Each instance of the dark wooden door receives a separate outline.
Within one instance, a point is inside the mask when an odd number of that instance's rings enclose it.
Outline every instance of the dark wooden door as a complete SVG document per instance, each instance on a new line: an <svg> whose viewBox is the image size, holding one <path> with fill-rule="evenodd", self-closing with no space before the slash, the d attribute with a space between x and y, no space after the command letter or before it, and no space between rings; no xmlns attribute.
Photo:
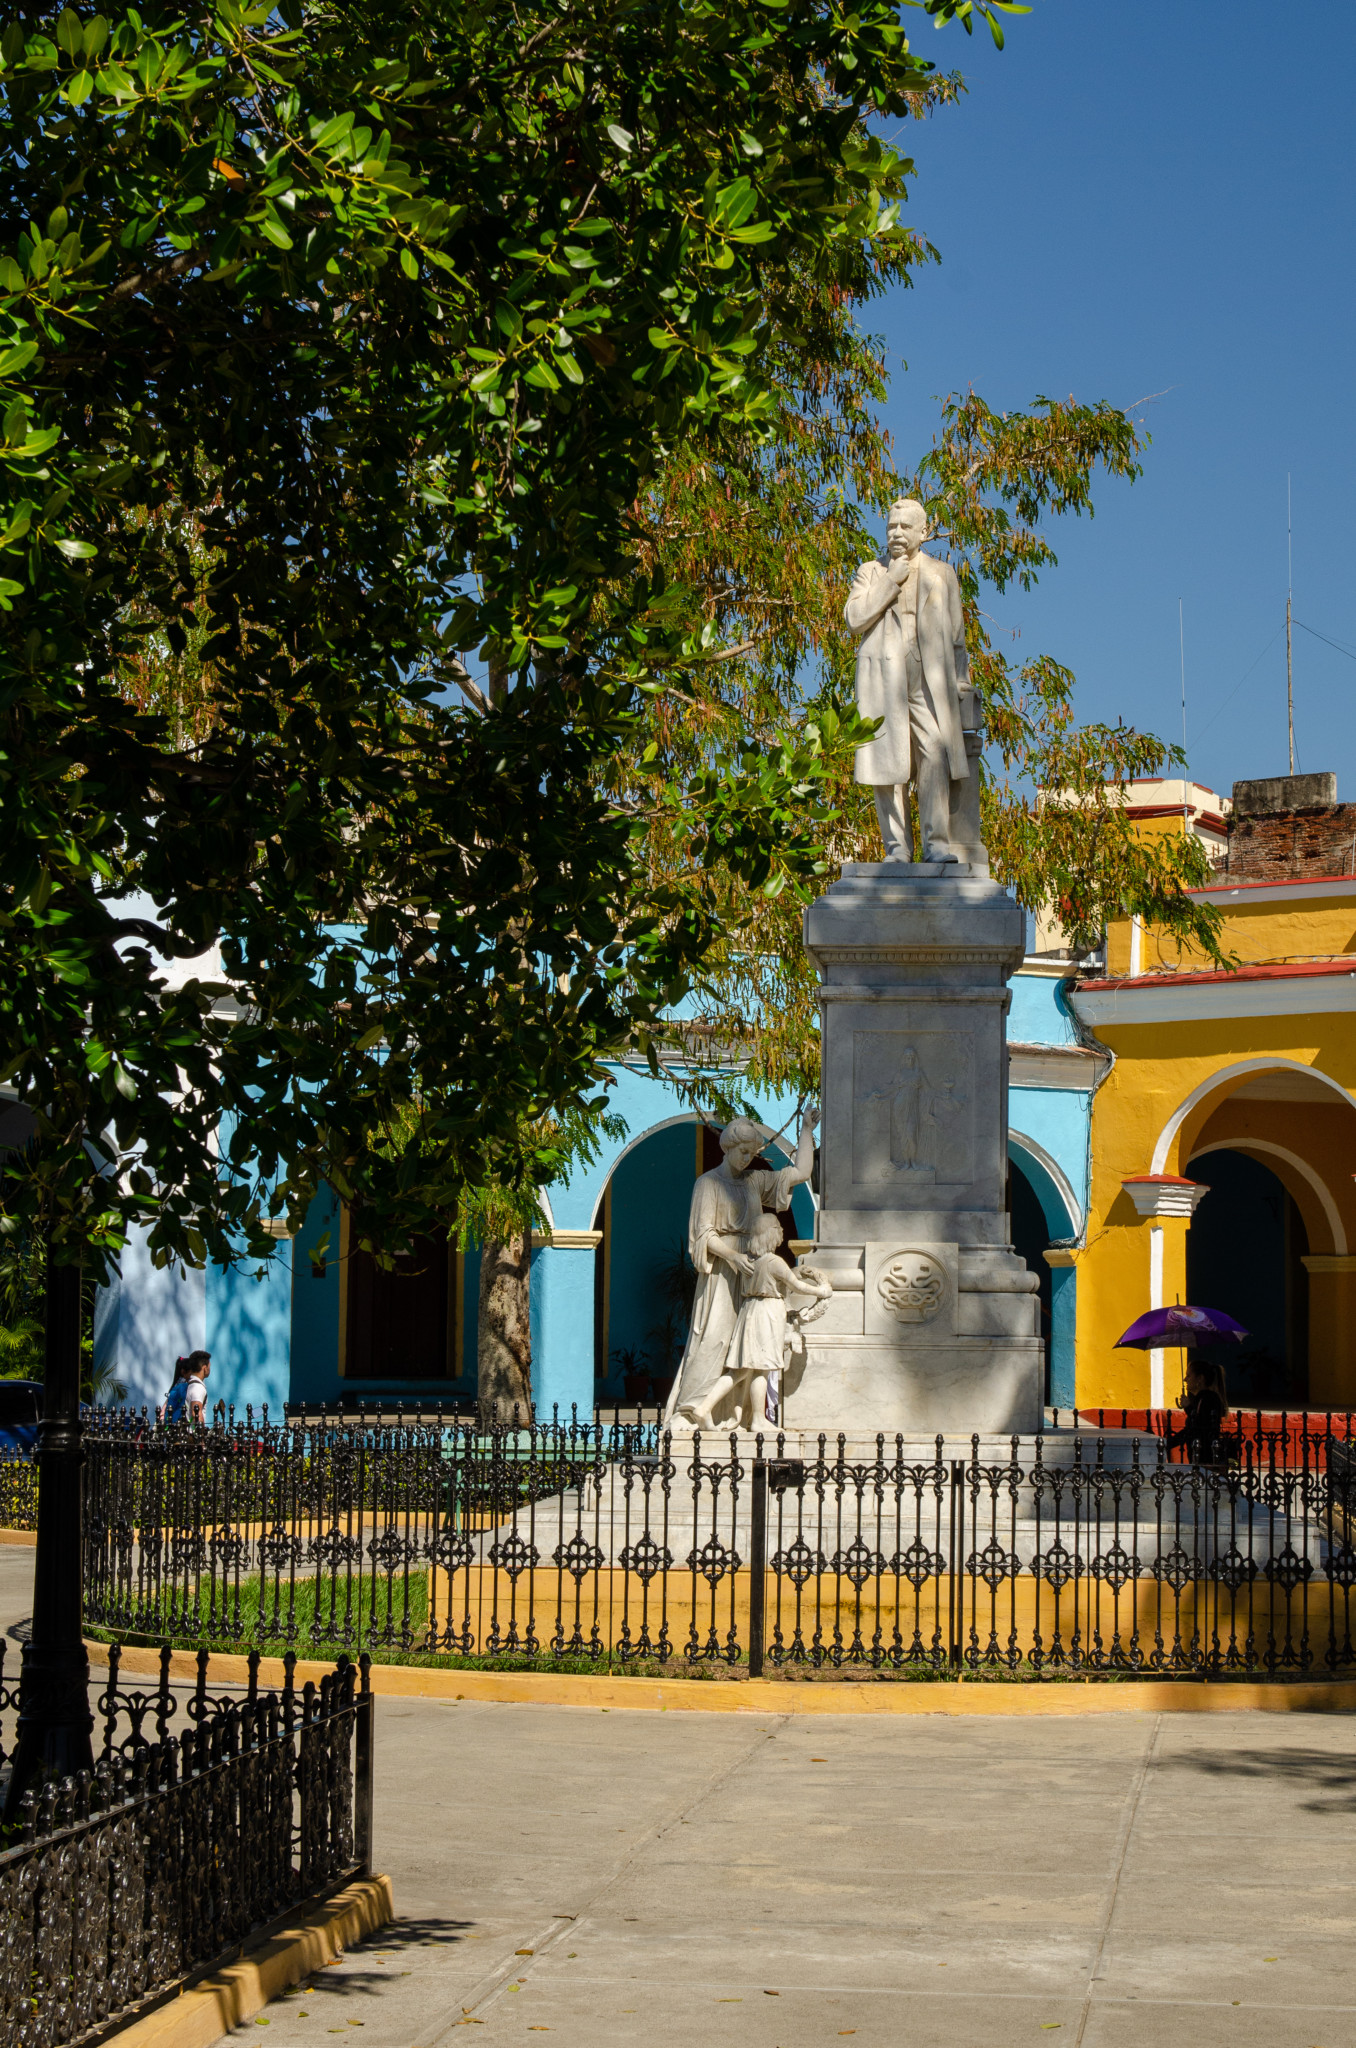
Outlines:
<svg viewBox="0 0 1356 2048"><path fill-rule="evenodd" d="M348 1277L345 1378L420 1379L445 1378L455 1373L453 1334L454 1257L445 1235L416 1238L406 1252L398 1256L394 1270L382 1270L368 1253L353 1254Z"/></svg>

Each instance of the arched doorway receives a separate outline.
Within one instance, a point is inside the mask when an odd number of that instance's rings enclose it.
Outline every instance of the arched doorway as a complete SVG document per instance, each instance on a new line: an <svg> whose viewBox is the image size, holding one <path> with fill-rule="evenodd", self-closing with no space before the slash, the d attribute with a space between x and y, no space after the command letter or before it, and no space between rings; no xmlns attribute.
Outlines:
<svg viewBox="0 0 1356 2048"><path fill-rule="evenodd" d="M1071 1248L1081 1235L1083 1220L1078 1202L1061 1168L1044 1148L1024 1133L1009 1132L1008 1210L1012 1245L1039 1280L1040 1327L1046 1350L1045 1403L1056 1408L1075 1406L1076 1275Z"/></svg>
<svg viewBox="0 0 1356 2048"><path fill-rule="evenodd" d="M1051 1242L1051 1235L1040 1200L1017 1155L1009 1159L1008 1208L1012 1246L1039 1280L1040 1329L1045 1348L1045 1403L1051 1405L1052 1272L1044 1255Z"/></svg>
<svg viewBox="0 0 1356 2048"><path fill-rule="evenodd" d="M1311 1249L1301 1209L1278 1176L1262 1159L1230 1147L1218 1147L1193 1157L1190 1176L1210 1189L1193 1216L1185 1247L1188 1300L1225 1311L1250 1331L1243 1344L1201 1350L1202 1356L1224 1367L1231 1404L1276 1410L1304 1406L1308 1398L1309 1287L1305 1259Z"/></svg>
<svg viewBox="0 0 1356 2048"><path fill-rule="evenodd" d="M695 1178L721 1163L718 1132L693 1116L654 1128L627 1147L612 1170L594 1220L603 1237L595 1254L595 1401L602 1406L621 1403L655 1408L666 1398L685 1345L695 1278L687 1252L688 1217ZM810 1238L814 1231L814 1206L808 1188L795 1189L791 1209L783 1219L784 1240ZM786 1164L789 1154L784 1144L769 1144L760 1163L771 1166Z"/></svg>
<svg viewBox="0 0 1356 2048"><path fill-rule="evenodd" d="M1194 1299L1237 1315L1255 1338L1222 1362L1242 1404L1269 1407L1299 1403L1335 1408L1351 1406L1356 1392L1356 1259L1348 1249L1356 1239L1356 1190L1351 1173L1356 1151L1356 1102L1324 1069L1283 1055L1260 1055L1235 1062L1197 1081L1159 1132L1150 1171L1182 1174L1208 1187L1163 1274L1154 1307L1177 1298ZM1163 1393L1171 1401L1176 1388L1165 1382Z"/></svg>

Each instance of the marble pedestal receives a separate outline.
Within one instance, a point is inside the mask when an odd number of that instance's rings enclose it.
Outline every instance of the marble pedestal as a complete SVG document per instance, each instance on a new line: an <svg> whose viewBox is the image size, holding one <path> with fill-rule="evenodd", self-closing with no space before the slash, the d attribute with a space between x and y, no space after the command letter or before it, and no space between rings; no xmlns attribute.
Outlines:
<svg viewBox="0 0 1356 2048"><path fill-rule="evenodd" d="M1042 1421L1044 1354L1039 1328L1038 1279L1011 1248L1007 1215L1007 1068L1004 1029L1009 977L1023 957L1024 915L980 866L890 863L854 866L804 913L804 945L820 971L823 1062L819 1216L812 1262L832 1280L834 1296L786 1376L786 1427L861 1435L1034 1431Z"/></svg>

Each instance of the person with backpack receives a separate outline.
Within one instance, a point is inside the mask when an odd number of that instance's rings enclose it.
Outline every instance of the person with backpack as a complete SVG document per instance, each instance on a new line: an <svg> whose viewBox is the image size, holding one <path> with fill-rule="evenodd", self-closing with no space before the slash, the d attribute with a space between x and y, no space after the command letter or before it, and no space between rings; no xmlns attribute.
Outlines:
<svg viewBox="0 0 1356 2048"><path fill-rule="evenodd" d="M161 1420L173 1423L184 1421L202 1424L205 1418L206 1382L210 1372L210 1354L204 1350L196 1350L177 1359L172 1384L161 1413Z"/></svg>

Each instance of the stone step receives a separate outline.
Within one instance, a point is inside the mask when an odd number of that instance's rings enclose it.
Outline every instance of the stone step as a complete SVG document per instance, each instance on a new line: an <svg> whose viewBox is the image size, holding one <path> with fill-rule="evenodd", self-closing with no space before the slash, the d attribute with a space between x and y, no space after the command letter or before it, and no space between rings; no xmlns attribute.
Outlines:
<svg viewBox="0 0 1356 2048"><path fill-rule="evenodd" d="M1016 1519L1007 1501L967 1504L959 1543L967 1561L990 1550L1016 1555L1023 1569L1056 1546L1087 1564L1116 1550L1138 1555L1144 1572L1160 1557L1183 1555L1204 1565L1233 1553L1261 1568L1287 1550L1313 1564L1317 1573L1331 1545L1321 1524L1260 1503L1239 1502L1216 1513L1208 1504L1193 1513L1188 1501L1179 1515L1165 1514L1161 1529L1150 1511L1133 1524L1107 1500L1099 1517L1094 1501L1077 1514L1043 1506L1039 1519L1019 1497ZM531 1545L541 1564L552 1564L558 1547L582 1559L599 1551L603 1564L616 1567L628 1551L666 1548L679 1569L710 1541L747 1559L752 1547L752 1512L747 1487L733 1501L726 1487L694 1500L690 1491L679 1487L667 1498L635 1488L628 1504L620 1482L597 1499L575 1493L546 1499L472 1538L474 1553L481 1560ZM943 1556L952 1549L951 1498L926 1495L918 1505L907 1495L898 1513L888 1497L879 1512L869 1491L859 1504L854 1489L841 1498L831 1490L821 1508L817 1494L770 1496L767 1527L769 1557L799 1542L826 1561L853 1549L887 1558L912 1547Z"/></svg>
<svg viewBox="0 0 1356 2048"><path fill-rule="evenodd" d="M1044 1466L1081 1464L1131 1470L1137 1459L1142 1469L1155 1469L1160 1459L1160 1439L1132 1431L1055 1429L1021 1435L995 1433L942 1435L928 1435L846 1436L791 1429L778 1433L771 1429L760 1436L744 1431L697 1436L683 1429L665 1433L669 1458L676 1464L688 1463L699 1453L703 1464L728 1463L733 1455L745 1463L761 1449L764 1459L783 1458L873 1464L881 1457L888 1465L902 1458L906 1465L965 1462L977 1455L982 1466L1006 1465L1014 1459L1025 1471L1039 1459Z"/></svg>

